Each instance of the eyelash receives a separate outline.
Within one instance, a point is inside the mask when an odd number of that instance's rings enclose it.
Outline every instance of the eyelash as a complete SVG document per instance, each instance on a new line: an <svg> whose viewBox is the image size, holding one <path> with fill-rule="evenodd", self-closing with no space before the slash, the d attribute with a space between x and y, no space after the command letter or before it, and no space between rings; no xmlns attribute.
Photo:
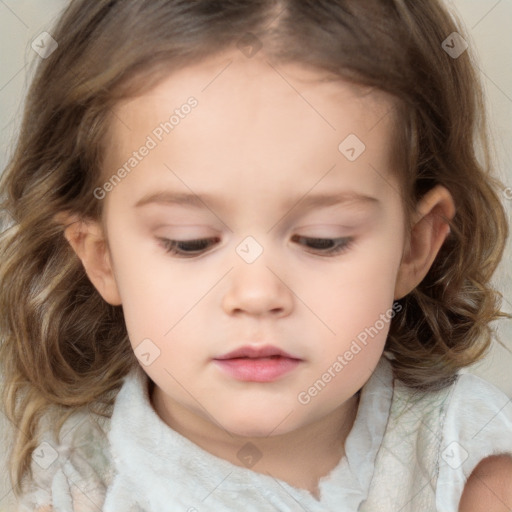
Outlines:
<svg viewBox="0 0 512 512"><path fill-rule="evenodd" d="M190 258L200 255L204 251L205 247L203 247L203 251L198 253L197 251L201 251L201 247L198 250L197 246L204 246L205 244L216 240L215 238L199 239L182 241L159 238L166 252L177 257ZM312 241L317 243L317 249L326 257L331 257L342 253L349 250L352 246L353 242L353 237L343 237L331 239L329 238L317 238L295 235L293 238L305 241ZM326 250L318 249L318 244L325 247L325 244L336 244L333 248ZM191 251L183 251L183 246L188 247L196 248ZM181 244L181 251L179 248Z"/></svg>

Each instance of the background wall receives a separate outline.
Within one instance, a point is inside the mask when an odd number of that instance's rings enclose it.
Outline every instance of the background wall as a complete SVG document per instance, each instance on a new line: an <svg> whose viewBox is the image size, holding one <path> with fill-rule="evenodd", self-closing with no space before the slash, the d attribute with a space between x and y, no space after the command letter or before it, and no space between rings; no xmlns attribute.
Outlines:
<svg viewBox="0 0 512 512"><path fill-rule="evenodd" d="M469 38L468 42L477 53L480 59L479 67L487 95L492 130L496 146L500 175L507 189L503 191L503 200L512 222L512 68L512 30L512 0L446 0L461 14ZM18 130L23 99L34 64L40 58L30 46L33 41L40 41L40 33L48 30L68 0L0 0L0 169L4 168L13 147L13 142ZM498 334L505 344L505 348L496 343L488 358L468 370L486 378L512 397L512 322L500 321L496 326ZM496 276L496 284L504 294L503 309L512 314L512 243L509 239L506 255ZM0 511L9 510L12 493L5 477L5 464L1 459L5 450L0 446ZM5 432L7 427L4 417L0 410L0 432Z"/></svg>

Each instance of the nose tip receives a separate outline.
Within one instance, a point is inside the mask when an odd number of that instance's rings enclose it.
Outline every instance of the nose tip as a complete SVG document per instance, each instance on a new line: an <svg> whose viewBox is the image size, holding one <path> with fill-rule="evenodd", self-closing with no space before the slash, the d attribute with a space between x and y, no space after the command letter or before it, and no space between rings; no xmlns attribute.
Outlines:
<svg viewBox="0 0 512 512"><path fill-rule="evenodd" d="M283 279L262 262L262 260L252 264L243 263L231 273L228 289L223 298L223 307L227 314L238 314L245 313L260 316L264 315L281 316L289 314L293 305L291 292L284 283Z"/></svg>

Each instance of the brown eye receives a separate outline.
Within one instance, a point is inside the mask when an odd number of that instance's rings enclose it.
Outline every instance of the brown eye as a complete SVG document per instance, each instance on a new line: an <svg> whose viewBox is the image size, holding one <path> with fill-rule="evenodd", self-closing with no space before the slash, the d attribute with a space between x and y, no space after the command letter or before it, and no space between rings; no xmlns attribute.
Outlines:
<svg viewBox="0 0 512 512"><path fill-rule="evenodd" d="M178 256L188 257L200 254L212 245L217 239L215 238L188 240L174 240L159 238L160 241L166 251L171 254Z"/></svg>
<svg viewBox="0 0 512 512"><path fill-rule="evenodd" d="M327 238L320 238L304 237L299 235L293 236L294 240L308 247L325 255L329 256L338 254L348 250L353 242L353 237L342 237L333 239Z"/></svg>

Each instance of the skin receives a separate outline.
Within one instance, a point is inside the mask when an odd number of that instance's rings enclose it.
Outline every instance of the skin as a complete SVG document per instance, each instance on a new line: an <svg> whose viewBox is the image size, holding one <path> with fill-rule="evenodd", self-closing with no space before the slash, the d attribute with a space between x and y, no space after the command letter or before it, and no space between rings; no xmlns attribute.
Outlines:
<svg viewBox="0 0 512 512"><path fill-rule="evenodd" d="M400 199L400 186L390 163L391 134L393 129L392 100L380 92L359 89L344 82L321 82L322 75L297 65L271 65L260 53L250 60L236 50L174 72L150 92L116 105L104 168L105 179L114 174L161 122L192 95L200 102L104 199L104 215L101 223L63 215L67 238L82 261L89 278L108 303L122 305L133 350L146 338L161 352L151 365L142 367L156 385L151 398L154 409L165 423L206 450L237 465L243 465L236 454L248 441L257 446L262 458L251 468L305 489L318 498L318 481L335 467L344 453L344 442L354 422L358 404L357 392L371 375L383 351L389 323L306 405L297 399L350 347L353 340L423 280L449 231L446 221L455 215L454 201L445 187L437 186L424 196L408 220ZM212 359L248 343L254 346L273 344L302 360L297 369L272 383L239 382L223 373ZM203 198L203 208L172 204L152 203L137 207L136 203L154 192L208 193L214 198ZM376 199L372 202L346 202L303 210L299 199L333 191L356 192ZM202 253L187 258L168 253L161 239L190 240L216 237L216 242ZM327 256L292 237L296 235L318 238L349 237L353 242L337 255ZM367 149L352 163L337 148L349 134L357 134ZM252 236L264 251L253 263L245 262L235 250L247 236Z"/></svg>
<svg viewBox="0 0 512 512"><path fill-rule="evenodd" d="M466 484L459 506L459 512L510 512L512 509L512 458L507 455L498 455L485 458L480 462L470 476Z"/></svg>

